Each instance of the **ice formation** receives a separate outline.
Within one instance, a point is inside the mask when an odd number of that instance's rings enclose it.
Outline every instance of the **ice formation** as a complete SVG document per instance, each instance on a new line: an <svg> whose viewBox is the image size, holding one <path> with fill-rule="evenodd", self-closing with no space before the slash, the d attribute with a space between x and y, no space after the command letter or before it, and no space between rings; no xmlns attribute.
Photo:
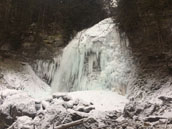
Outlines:
<svg viewBox="0 0 172 129"><path fill-rule="evenodd" d="M57 69L51 85L52 85L53 92L68 92L72 91L91 90L113 90L118 92L122 94L126 94L127 86L132 75L131 69L133 70L132 58L130 55L127 41L121 41L120 36L116 27L111 18L109 18L104 20L92 27L88 29L81 31L77 35L69 44L63 51L63 54L61 60L59 69Z"/></svg>
<svg viewBox="0 0 172 129"><path fill-rule="evenodd" d="M32 65L34 66L32 66L37 75L43 80L49 84L50 84L55 73L55 72L59 66L60 58L60 56L57 56L56 58L49 60L36 60L36 62Z"/></svg>

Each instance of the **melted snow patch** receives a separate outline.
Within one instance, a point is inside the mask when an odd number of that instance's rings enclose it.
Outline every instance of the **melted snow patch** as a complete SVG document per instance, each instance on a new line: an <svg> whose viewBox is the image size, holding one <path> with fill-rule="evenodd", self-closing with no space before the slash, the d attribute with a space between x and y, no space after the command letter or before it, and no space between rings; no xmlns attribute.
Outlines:
<svg viewBox="0 0 172 129"><path fill-rule="evenodd" d="M115 110L119 111L123 110L125 105L128 101L126 97L126 96L119 95L118 93L109 91L80 91L76 92L72 92L68 94L74 99L77 99L78 98L84 101L88 102L92 102L95 107L96 110L99 111L111 111Z"/></svg>

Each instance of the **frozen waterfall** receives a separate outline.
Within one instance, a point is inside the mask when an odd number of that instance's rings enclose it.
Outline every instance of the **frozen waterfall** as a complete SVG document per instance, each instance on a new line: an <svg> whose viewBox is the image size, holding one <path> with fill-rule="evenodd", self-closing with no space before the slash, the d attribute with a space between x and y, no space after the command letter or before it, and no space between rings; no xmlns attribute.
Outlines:
<svg viewBox="0 0 172 129"><path fill-rule="evenodd" d="M81 31L77 35L69 44L63 51L63 54L60 63L60 67L56 70L55 75L52 81L52 86L53 92L67 92L85 90L113 90L118 92L121 94L126 94L127 86L132 73L131 70L133 66L132 59L129 51L127 47L127 41L120 41L120 36L111 18L109 18L104 20L92 27L88 29Z"/></svg>
<svg viewBox="0 0 172 129"><path fill-rule="evenodd" d="M33 69L38 76L39 77L45 82L48 84L51 84L51 82L56 70L58 69L60 60L60 56L58 54L57 57L53 59L47 60L36 60L32 66Z"/></svg>

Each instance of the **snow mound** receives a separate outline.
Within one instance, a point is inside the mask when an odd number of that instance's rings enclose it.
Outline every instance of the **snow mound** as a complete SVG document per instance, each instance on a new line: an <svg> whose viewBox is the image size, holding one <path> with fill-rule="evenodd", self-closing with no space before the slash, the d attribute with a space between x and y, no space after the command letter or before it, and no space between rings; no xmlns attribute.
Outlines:
<svg viewBox="0 0 172 129"><path fill-rule="evenodd" d="M2 71L3 77L8 84L10 86L6 87L9 89L13 89L20 90L24 91L30 95L35 98L39 98L39 99L48 97L49 95L50 97L51 89L51 88L36 75L31 66L27 63L18 62L12 61L7 61L9 62L4 62L4 66L2 63L3 63L2 61L0 67ZM0 84L0 85L4 85L2 84ZM14 68L11 68L12 67Z"/></svg>
<svg viewBox="0 0 172 129"><path fill-rule="evenodd" d="M111 111L115 110L117 111L121 111L123 110L125 105L128 101L126 97L118 94L116 92L106 91L80 91L76 92L72 92L68 94L74 99L77 99L78 98L84 101L88 102L92 102L95 107L96 110L99 111Z"/></svg>

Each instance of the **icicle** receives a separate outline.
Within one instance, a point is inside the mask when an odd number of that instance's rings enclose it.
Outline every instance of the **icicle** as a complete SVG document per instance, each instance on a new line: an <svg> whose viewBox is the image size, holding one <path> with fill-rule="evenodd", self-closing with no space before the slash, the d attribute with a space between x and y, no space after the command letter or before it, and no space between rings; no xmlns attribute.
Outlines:
<svg viewBox="0 0 172 129"><path fill-rule="evenodd" d="M59 56L58 58L54 58L53 60L37 60L35 64L34 63L33 68L37 75L42 79L49 84L50 84L57 68L59 64L57 63L61 61L59 61Z"/></svg>

